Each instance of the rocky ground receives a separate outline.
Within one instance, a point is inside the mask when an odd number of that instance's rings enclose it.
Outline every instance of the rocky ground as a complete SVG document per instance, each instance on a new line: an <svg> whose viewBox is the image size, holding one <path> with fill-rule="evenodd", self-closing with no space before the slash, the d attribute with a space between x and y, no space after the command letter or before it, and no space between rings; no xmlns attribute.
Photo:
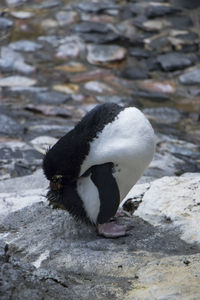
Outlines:
<svg viewBox="0 0 200 300"><path fill-rule="evenodd" d="M3 0L0 4L0 188L0 294L3 299L178 299L200 299L200 254L199 215L200 157L199 153L200 131L200 54L199 46L200 10L198 1L173 0L169 1L99 1L35 0ZM115 240L108 240L97 237L93 229L74 222L66 212L53 210L47 205L45 198L47 183L40 169L44 151L72 127L89 110L97 104L111 101L123 105L136 106L143 110L152 123L157 136L157 149L155 157L149 169L128 196L131 200L124 206L133 216L122 218L118 221L132 225L129 236Z"/></svg>

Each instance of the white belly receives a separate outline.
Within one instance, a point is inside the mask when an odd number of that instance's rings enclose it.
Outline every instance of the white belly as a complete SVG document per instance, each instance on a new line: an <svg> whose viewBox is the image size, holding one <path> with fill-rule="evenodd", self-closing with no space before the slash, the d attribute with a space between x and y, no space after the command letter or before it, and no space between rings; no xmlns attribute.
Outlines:
<svg viewBox="0 0 200 300"><path fill-rule="evenodd" d="M92 142L90 145L90 151L81 168L80 176L88 169L92 166L109 162L113 162L115 166L114 174L120 191L120 198L123 199L132 187L142 175L145 170L151 161L152 160L155 148L155 139L154 132L149 122L141 111L135 108L127 108L122 111L112 123L107 124L104 128Z"/></svg>

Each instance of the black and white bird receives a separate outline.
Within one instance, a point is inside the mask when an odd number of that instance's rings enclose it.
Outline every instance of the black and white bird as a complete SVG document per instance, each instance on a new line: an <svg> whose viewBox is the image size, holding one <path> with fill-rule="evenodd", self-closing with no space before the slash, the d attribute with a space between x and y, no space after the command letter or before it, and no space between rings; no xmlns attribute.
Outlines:
<svg viewBox="0 0 200 300"><path fill-rule="evenodd" d="M62 137L45 155L43 163L43 169L46 176L50 183L50 188L47 197L53 206L64 208L76 218L80 219L95 225L99 234L108 237L117 237L125 235L127 230L126 226L118 225L114 222L109 220L116 214L120 203L134 185L142 175L153 158L155 147L155 136L152 127L147 119L141 111L136 108L132 107L125 108L113 103L98 105L88 113L75 127L75 128Z"/></svg>

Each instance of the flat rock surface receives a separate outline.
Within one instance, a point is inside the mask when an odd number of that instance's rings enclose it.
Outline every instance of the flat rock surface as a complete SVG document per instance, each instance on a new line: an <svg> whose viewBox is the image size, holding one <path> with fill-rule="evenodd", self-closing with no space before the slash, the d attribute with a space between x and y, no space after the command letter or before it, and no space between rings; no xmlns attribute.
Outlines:
<svg viewBox="0 0 200 300"><path fill-rule="evenodd" d="M166 177L147 184L136 185L128 196L135 201L143 201L132 216L119 218L117 223L130 225L129 236L116 239L106 239L97 236L95 229L84 224L75 222L66 211L53 209L49 206L44 197L46 184L41 173L37 172L33 176L29 176L19 179L9 179L0 195L1 202L0 243L2 247L0 253L1 271L1 291L4 295L3 299L21 299L32 293L32 299L49 299L54 298L65 299L66 295L71 299L106 299L122 299L150 299L153 291L155 299L161 299L163 295L169 299L177 298L186 299L198 299L200 291L200 256L199 251L200 243L198 219L193 223L194 218L199 214L198 202L200 175L186 174L181 177ZM7 203L14 208L6 211L1 208ZM173 208L175 202L173 196L177 198L176 212ZM27 189L22 192L21 185L26 185ZM10 192L9 185L13 186L14 191ZM34 189L37 184L38 188Z"/></svg>

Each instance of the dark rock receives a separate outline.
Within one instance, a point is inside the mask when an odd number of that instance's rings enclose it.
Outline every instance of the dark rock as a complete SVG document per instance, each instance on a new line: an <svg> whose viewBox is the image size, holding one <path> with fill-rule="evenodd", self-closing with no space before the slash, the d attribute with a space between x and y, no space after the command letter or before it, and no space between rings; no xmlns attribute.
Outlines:
<svg viewBox="0 0 200 300"><path fill-rule="evenodd" d="M107 33L109 30L109 28L107 24L95 22L93 22L85 21L75 25L73 28L75 32L88 33L94 32L103 33Z"/></svg>
<svg viewBox="0 0 200 300"><path fill-rule="evenodd" d="M148 50L141 48L132 48L134 49L129 49L129 53L130 55L139 59L151 57L149 56L152 54L150 50Z"/></svg>
<svg viewBox="0 0 200 300"><path fill-rule="evenodd" d="M0 134L6 136L18 137L22 135L23 133L23 128L20 123L16 121L12 118L6 115L2 114L0 114Z"/></svg>
<svg viewBox="0 0 200 300"><path fill-rule="evenodd" d="M39 102L39 103L52 104L62 104L67 102L72 98L69 95L53 91L52 92L48 92L36 93L35 98L35 100Z"/></svg>
<svg viewBox="0 0 200 300"><path fill-rule="evenodd" d="M153 71L160 70L161 68L160 64L157 59L158 58L152 57L151 57L147 59L146 62L147 67L149 71Z"/></svg>
<svg viewBox="0 0 200 300"><path fill-rule="evenodd" d="M161 102L168 101L170 99L170 95L169 95L165 93L154 92L138 91L134 91L132 95L134 95L132 96L138 99L147 99L152 101L153 102Z"/></svg>
<svg viewBox="0 0 200 300"><path fill-rule="evenodd" d="M121 76L125 78L134 80L141 79L145 79L149 78L149 76L148 72L143 69L135 67L129 67L125 69L121 74Z"/></svg>
<svg viewBox="0 0 200 300"><path fill-rule="evenodd" d="M120 8L120 6L115 4L116 3L104 2L95 2L97 3L89 2L82 2L77 4L76 3L76 7L81 10L86 12L99 13L106 10L115 9L119 10Z"/></svg>
<svg viewBox="0 0 200 300"><path fill-rule="evenodd" d="M190 1L186 0L173 0L173 3L178 7L183 8L194 9L200 6L200 4L199 0L194 0Z"/></svg>
<svg viewBox="0 0 200 300"><path fill-rule="evenodd" d="M33 52L42 48L44 47L42 45L32 41L26 40L19 40L21 41L17 41L9 44L9 47L13 49L14 50L22 51L27 52Z"/></svg>
<svg viewBox="0 0 200 300"><path fill-rule="evenodd" d="M9 28L10 27L13 25L13 21L9 19L4 17L0 17L0 30Z"/></svg>
<svg viewBox="0 0 200 300"><path fill-rule="evenodd" d="M191 65L192 65L192 61L187 57L177 53L169 53L162 55L158 56L157 60L160 64L163 70L166 71L173 71L183 69Z"/></svg>
<svg viewBox="0 0 200 300"><path fill-rule="evenodd" d="M182 74L179 78L180 83L184 84L185 85L191 85L200 84L200 69L195 69L193 70L192 70L184 74Z"/></svg>
<svg viewBox="0 0 200 300"><path fill-rule="evenodd" d="M148 18L150 18L161 17L169 14L173 14L180 11L181 10L177 8L167 4L165 5L161 5L157 4L159 5L149 5L146 9L145 13Z"/></svg>
<svg viewBox="0 0 200 300"><path fill-rule="evenodd" d="M166 19L166 20L170 22L173 28L180 29L186 29L187 31L188 27L194 26L193 25L192 19L188 16L172 16L171 18L171 16Z"/></svg>
<svg viewBox="0 0 200 300"><path fill-rule="evenodd" d="M104 44L104 43L116 41L119 37L120 36L111 31L107 32L109 33L82 33L78 35L84 40L84 41L89 43L90 42L95 44L99 43Z"/></svg>

